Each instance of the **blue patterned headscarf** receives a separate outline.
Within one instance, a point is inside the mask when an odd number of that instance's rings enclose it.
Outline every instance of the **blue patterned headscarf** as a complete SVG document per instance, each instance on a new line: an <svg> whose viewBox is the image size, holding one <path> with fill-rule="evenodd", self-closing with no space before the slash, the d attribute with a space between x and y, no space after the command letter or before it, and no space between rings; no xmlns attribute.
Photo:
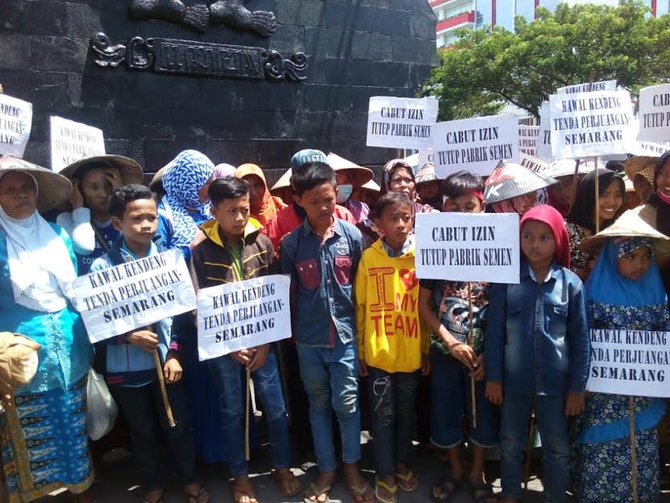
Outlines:
<svg viewBox="0 0 670 503"><path fill-rule="evenodd" d="M200 152L193 150L185 150L178 154L168 165L163 180L163 186L166 194L164 198L170 208L176 242L190 244L198 230L197 224L210 220L210 203L200 203L198 192L214 174L214 166L211 160Z"/></svg>

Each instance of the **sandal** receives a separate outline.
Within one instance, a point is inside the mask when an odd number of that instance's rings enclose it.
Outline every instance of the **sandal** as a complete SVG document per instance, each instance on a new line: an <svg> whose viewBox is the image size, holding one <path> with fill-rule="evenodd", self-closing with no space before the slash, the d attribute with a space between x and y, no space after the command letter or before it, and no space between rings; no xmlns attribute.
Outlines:
<svg viewBox="0 0 670 503"><path fill-rule="evenodd" d="M160 490L151 490L153 491L149 491L144 495L143 499L143 503L164 503L163 492ZM156 500L154 497L157 496Z"/></svg>
<svg viewBox="0 0 670 503"><path fill-rule="evenodd" d="M463 480L457 480L447 475L443 475L431 489L430 500L436 503L451 503L455 497L463 483ZM436 488L440 492L436 496Z"/></svg>
<svg viewBox="0 0 670 503"><path fill-rule="evenodd" d="M492 487L490 484L480 483L471 486L471 492L473 499L474 503L494 503L499 500L497 496L493 493Z"/></svg>
<svg viewBox="0 0 670 503"><path fill-rule="evenodd" d="M301 486L300 482L290 470L280 471L275 469L272 473L278 484L280 494L285 498L290 498L294 497L301 492Z"/></svg>
<svg viewBox="0 0 670 503"><path fill-rule="evenodd" d="M372 488L367 482L362 482L364 483L360 486L349 485L350 494L353 503L373 503L375 498L375 492Z"/></svg>
<svg viewBox="0 0 670 503"><path fill-rule="evenodd" d="M303 501L305 503L330 503L329 493L332 487L329 485L319 489L314 482L310 482L309 487L305 493ZM320 498L325 495L325 500Z"/></svg>
<svg viewBox="0 0 670 503"><path fill-rule="evenodd" d="M404 473L396 472L395 475L398 485L400 489L406 492L411 492L416 490L419 484L418 478L410 468L408 471Z"/></svg>
<svg viewBox="0 0 670 503"><path fill-rule="evenodd" d="M193 493L187 492L185 494L187 499L186 502L189 503L211 503L211 498L204 487L202 485L200 489L197 493ZM162 497L161 500L162 502Z"/></svg>
<svg viewBox="0 0 670 503"><path fill-rule="evenodd" d="M250 483L233 483L231 488L233 495L233 501L236 503L258 503L256 496Z"/></svg>
<svg viewBox="0 0 670 503"><path fill-rule="evenodd" d="M376 479L375 484L375 498L378 503L397 503L398 499L397 496L398 488L398 484L390 485L380 479Z"/></svg>

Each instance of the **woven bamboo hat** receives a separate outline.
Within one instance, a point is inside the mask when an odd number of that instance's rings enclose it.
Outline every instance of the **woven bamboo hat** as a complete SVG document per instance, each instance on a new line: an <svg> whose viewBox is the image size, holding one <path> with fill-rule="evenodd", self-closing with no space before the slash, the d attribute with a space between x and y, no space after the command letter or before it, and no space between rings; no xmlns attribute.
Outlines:
<svg viewBox="0 0 670 503"><path fill-rule="evenodd" d="M0 157L0 174L9 171L18 171L25 172L33 176L37 180L38 188L38 194L37 209L41 214L56 207L62 207L68 202L72 189L72 184L68 178L52 171L21 159L9 156Z"/></svg>

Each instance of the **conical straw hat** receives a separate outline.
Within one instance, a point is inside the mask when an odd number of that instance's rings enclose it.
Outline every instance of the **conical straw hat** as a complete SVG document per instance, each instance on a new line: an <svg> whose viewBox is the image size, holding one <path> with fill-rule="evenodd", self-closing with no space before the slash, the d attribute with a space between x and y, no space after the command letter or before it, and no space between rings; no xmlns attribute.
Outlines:
<svg viewBox="0 0 670 503"><path fill-rule="evenodd" d="M555 179L533 171L519 164L511 163L500 161L486 181L484 197L488 204L501 202L507 200L536 191L557 183Z"/></svg>

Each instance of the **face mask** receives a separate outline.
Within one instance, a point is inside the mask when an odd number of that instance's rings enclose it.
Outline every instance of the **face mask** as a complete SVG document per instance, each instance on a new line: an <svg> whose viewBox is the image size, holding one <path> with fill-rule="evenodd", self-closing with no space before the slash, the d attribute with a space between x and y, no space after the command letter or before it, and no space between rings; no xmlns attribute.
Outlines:
<svg viewBox="0 0 670 503"><path fill-rule="evenodd" d="M353 184L341 184L343 185L338 185L337 190L337 196L336 200L337 204L342 204L348 200L351 195L353 191Z"/></svg>

